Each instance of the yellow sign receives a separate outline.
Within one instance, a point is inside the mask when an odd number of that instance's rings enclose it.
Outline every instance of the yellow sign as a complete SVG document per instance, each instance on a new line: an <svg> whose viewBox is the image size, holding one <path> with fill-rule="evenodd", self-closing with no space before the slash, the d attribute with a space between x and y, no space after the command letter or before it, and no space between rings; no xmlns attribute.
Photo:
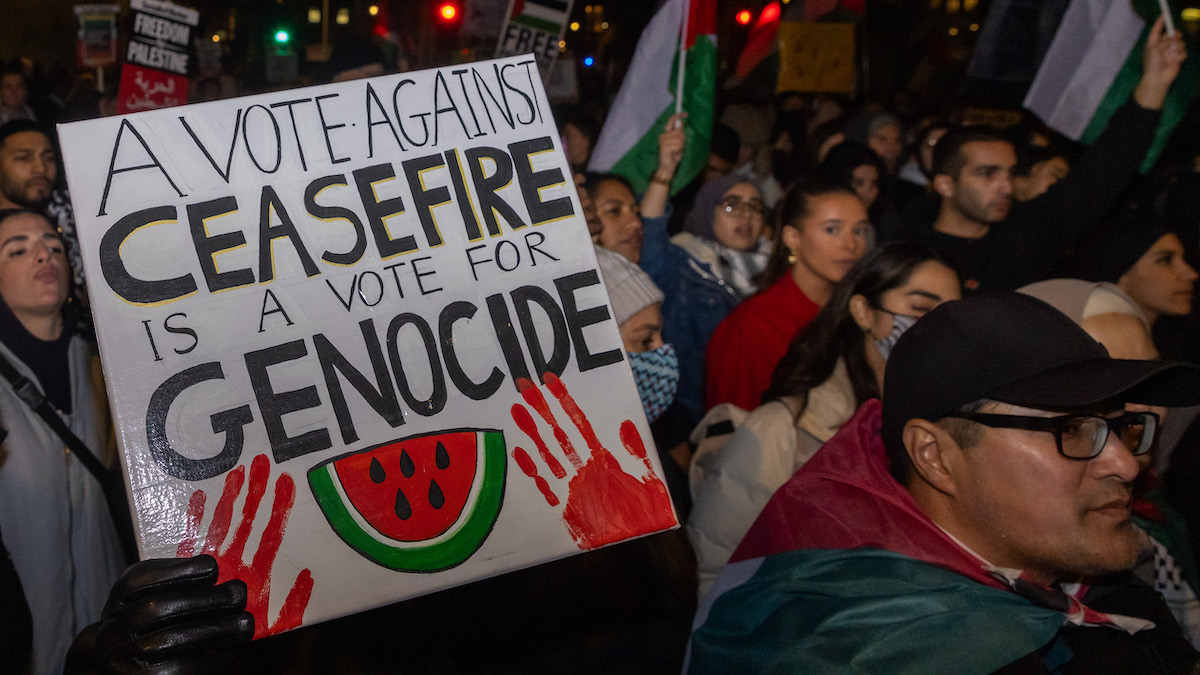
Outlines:
<svg viewBox="0 0 1200 675"><path fill-rule="evenodd" d="M855 42L854 25L850 23L822 23L785 21L780 24L778 36L780 52L780 68L777 83L777 91L825 92L852 93L856 75L855 62Z"/></svg>

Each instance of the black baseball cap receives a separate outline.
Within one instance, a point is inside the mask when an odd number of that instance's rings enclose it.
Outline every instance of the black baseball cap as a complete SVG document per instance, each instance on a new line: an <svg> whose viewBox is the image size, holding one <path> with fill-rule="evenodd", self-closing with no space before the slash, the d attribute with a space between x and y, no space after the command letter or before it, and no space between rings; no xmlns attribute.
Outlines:
<svg viewBox="0 0 1200 675"><path fill-rule="evenodd" d="M963 300L946 302L923 317L902 335L890 354L885 370L882 421L883 439L889 450L898 452L902 446L901 432L910 419L937 420L969 403L983 398L1042 410L1070 412L1113 401L1169 406L1200 404L1200 367L1191 364L1110 358L1105 348L1065 315L1045 302L1014 291L982 293Z"/></svg>

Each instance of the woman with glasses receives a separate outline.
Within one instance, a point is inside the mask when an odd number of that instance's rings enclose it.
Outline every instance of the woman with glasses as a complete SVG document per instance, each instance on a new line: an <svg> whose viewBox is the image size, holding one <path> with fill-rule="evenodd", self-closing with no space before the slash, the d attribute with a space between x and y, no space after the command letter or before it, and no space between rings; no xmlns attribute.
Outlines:
<svg viewBox="0 0 1200 675"><path fill-rule="evenodd" d="M871 251L842 280L821 312L789 346L767 384L763 405L756 407L724 444L702 442L691 468L693 507L688 526L699 563L701 595L706 591L772 494L830 438L864 401L881 396L886 358L903 331L942 302L960 298L959 278L940 255L916 243L897 243Z"/></svg>
<svg viewBox="0 0 1200 675"><path fill-rule="evenodd" d="M797 185L786 194L781 204L773 252L762 279L764 291L737 308L717 328L708 347L705 378L705 398L706 410L728 401L747 411L756 408L775 368L793 337L812 320L831 297L836 285L867 250L870 227L866 210L860 199L850 188L834 183L812 181Z"/></svg>
<svg viewBox="0 0 1200 675"><path fill-rule="evenodd" d="M703 415L703 385L705 354L711 334L733 308L756 290L756 281L769 262L770 242L762 236L765 224L764 204L759 187L746 176L726 175L705 183L697 193L693 208L686 218L683 232L669 239L664 222L644 220L645 238L639 263L666 295L663 305L664 339L674 344L680 360L679 400L689 412L688 428Z"/></svg>

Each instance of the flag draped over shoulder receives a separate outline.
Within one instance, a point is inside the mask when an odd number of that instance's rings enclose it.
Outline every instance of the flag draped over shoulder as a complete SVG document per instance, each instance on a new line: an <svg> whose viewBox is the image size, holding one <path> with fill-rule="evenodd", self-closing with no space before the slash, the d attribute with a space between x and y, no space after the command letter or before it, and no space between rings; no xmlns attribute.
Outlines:
<svg viewBox="0 0 1200 675"><path fill-rule="evenodd" d="M687 145L672 184L672 193L690 182L706 165L713 126L716 73L716 0L666 0L641 35L627 74L608 115L589 162L589 170L615 173L629 179L637 192L644 192L657 165L657 139L675 108L681 30L686 12L687 34L682 46L687 51L684 55L683 110L688 113L685 123Z"/></svg>
<svg viewBox="0 0 1200 675"><path fill-rule="evenodd" d="M1047 125L1072 139L1091 144L1103 131L1113 114L1131 95L1141 76L1142 53L1150 25L1159 14L1157 0L1072 0L1025 99L1024 106L1039 116ZM1147 172L1163 149L1171 133L1182 118L1200 83L1200 61L1192 48L1193 55L1186 60L1167 97L1158 131L1140 169Z"/></svg>
<svg viewBox="0 0 1200 675"><path fill-rule="evenodd" d="M980 560L962 548L928 518L904 488L889 476L880 432L880 403L869 401L774 495L698 607L686 670L692 673L764 672L881 672L892 673L991 672L1047 644L1063 626L1063 613L1031 605L984 570Z"/></svg>

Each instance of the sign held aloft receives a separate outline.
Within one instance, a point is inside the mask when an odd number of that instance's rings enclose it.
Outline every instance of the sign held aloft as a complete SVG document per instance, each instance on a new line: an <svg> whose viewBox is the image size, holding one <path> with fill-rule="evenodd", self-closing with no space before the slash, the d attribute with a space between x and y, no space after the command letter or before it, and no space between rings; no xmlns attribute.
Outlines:
<svg viewBox="0 0 1200 675"><path fill-rule="evenodd" d="M143 557L214 553L224 576L247 581L259 636L313 623L673 527L677 524L597 267L589 236L534 60L525 56L280 92L60 126L105 371Z"/></svg>

